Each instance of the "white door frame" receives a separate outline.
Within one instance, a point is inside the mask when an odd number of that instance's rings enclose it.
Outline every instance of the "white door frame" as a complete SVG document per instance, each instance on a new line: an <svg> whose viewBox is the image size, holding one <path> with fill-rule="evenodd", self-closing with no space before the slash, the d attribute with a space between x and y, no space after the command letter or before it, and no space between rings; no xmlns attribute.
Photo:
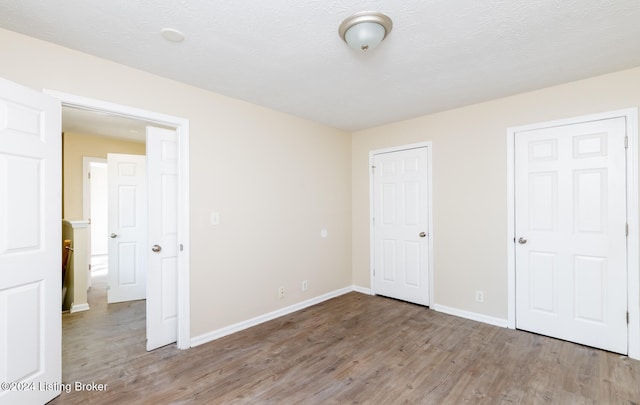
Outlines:
<svg viewBox="0 0 640 405"><path fill-rule="evenodd" d="M91 183L88 176L90 172L91 163L102 163L107 164L107 159L87 156L83 156L83 201L90 201L91 192ZM90 204L83 204L83 220L89 220L91 215Z"/></svg>
<svg viewBox="0 0 640 405"><path fill-rule="evenodd" d="M177 320L178 325L177 344L178 349L187 349L191 347L190 338L190 249L189 238L190 234L189 195L189 120L182 118L154 112L118 104L51 90L45 88L43 92L59 99L63 107L71 107L96 112L115 114L124 117L141 120L166 126L175 127L178 134L178 146L179 150L178 161L178 239L182 248L178 263L177 305L178 309Z"/></svg>
<svg viewBox="0 0 640 405"><path fill-rule="evenodd" d="M428 248L428 266L429 298L429 307L433 307L434 300L433 271L433 249L434 231L432 211L432 141L398 146L375 150L369 152L369 192L370 212L369 216L370 236L370 293L375 296L374 279L375 249L374 232L374 201L375 197L374 192L374 178L372 168L374 164L374 156L378 154L394 152L425 147L427 151L427 171L428 169L427 178L427 205L428 203L427 211L429 227Z"/></svg>
<svg viewBox="0 0 640 405"><path fill-rule="evenodd" d="M516 329L515 264L515 133L531 130L598 120L622 117L626 119L626 131L628 138L628 148L626 165L627 207L628 234L627 241L627 260L628 310L629 314L628 333L628 356L635 359L640 359L640 236L638 194L638 108L632 108L564 119L509 128L507 130L507 232L508 288L508 328Z"/></svg>

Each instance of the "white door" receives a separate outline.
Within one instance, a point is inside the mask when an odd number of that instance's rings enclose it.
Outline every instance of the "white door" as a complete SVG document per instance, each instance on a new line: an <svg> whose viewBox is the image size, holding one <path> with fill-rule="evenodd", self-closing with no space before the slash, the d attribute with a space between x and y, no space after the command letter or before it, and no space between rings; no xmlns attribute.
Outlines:
<svg viewBox="0 0 640 405"><path fill-rule="evenodd" d="M45 403L60 394L61 377L61 185L61 108L58 100L0 78L0 384L0 403L7 404Z"/></svg>
<svg viewBox="0 0 640 405"><path fill-rule="evenodd" d="M428 152L426 147L376 154L373 160L373 199L374 215L373 219L374 247L374 292L377 294L429 306L428 263L429 213L428 198Z"/></svg>
<svg viewBox="0 0 640 405"><path fill-rule="evenodd" d="M516 315L516 327L522 329L620 353L627 353L627 336L626 203L625 142L626 130L624 117L561 126L515 133Z"/></svg>
<svg viewBox="0 0 640 405"><path fill-rule="evenodd" d="M108 289L107 295L109 303L146 299L147 249L147 190L146 157L142 155L108 154L108 162L109 234Z"/></svg>
<svg viewBox="0 0 640 405"><path fill-rule="evenodd" d="M178 233L178 148L176 131L152 127L147 127L147 145L149 180L149 226L147 254L149 254L147 306L147 351L175 342L177 338L177 313L178 254L179 250Z"/></svg>

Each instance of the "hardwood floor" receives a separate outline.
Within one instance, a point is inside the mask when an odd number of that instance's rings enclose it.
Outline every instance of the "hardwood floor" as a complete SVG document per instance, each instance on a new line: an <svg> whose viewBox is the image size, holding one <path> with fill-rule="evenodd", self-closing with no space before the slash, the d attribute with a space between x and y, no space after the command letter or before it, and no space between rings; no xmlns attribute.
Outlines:
<svg viewBox="0 0 640 405"><path fill-rule="evenodd" d="M529 333L496 327L439 313L420 306L384 298L351 293L233 335L184 351L172 345L150 352L145 351L145 301L106 305L100 285L94 285L90 298L91 311L63 316L63 383L72 385L69 393L64 392L50 404L179 404L196 403L219 404L456 404L640 404L640 362L615 354ZM105 384L105 391L75 391L75 382Z"/></svg>

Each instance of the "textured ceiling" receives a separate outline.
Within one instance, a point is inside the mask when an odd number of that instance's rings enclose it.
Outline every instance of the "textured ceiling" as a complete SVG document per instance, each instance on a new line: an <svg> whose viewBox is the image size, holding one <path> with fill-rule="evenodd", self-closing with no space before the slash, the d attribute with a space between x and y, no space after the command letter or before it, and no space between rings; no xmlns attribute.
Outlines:
<svg viewBox="0 0 640 405"><path fill-rule="evenodd" d="M138 0L0 0L0 27L25 34L210 90L346 130L356 130L640 65L640 2L636 0L430 0L379 1L337 0ZM384 43L370 53L358 54L345 45L336 33L343 18L363 10L381 11L392 18L395 27ZM181 43L167 42L159 33L165 26L183 31L187 39Z"/></svg>

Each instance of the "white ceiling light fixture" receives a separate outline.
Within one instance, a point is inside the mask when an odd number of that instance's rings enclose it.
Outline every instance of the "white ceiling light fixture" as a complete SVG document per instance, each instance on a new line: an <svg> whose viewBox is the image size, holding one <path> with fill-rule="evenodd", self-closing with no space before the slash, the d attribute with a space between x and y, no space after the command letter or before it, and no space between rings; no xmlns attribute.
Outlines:
<svg viewBox="0 0 640 405"><path fill-rule="evenodd" d="M392 21L389 17L379 12L367 11L357 13L345 19L339 27L339 35L349 46L358 51L367 51L375 48L383 41L390 32L393 26Z"/></svg>

